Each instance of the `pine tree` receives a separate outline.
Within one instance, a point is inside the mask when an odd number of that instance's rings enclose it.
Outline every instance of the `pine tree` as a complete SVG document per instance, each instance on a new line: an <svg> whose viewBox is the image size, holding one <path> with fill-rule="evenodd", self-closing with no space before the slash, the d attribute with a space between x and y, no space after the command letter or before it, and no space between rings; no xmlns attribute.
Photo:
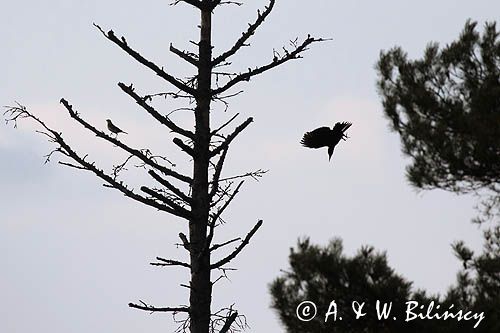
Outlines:
<svg viewBox="0 0 500 333"><path fill-rule="evenodd" d="M310 45L323 40L309 35L300 41L296 38L279 52L274 51L270 61L264 65L249 67L246 72L220 71L221 67L230 68L230 60L242 47L247 46L250 38L274 9L275 0L269 0L268 6L264 8L228 50L213 57L212 20L217 8L223 5L239 5L239 2L215 0L174 0L173 4L188 4L200 13L200 36L194 52L181 50L171 45L170 51L194 67L194 73L184 79L176 78L164 68L149 60L138 51L123 37L118 37L113 30L106 31L96 24L96 28L110 41L139 63L171 85L173 90L158 94L140 94L132 84L118 83L119 88L166 129L176 135L172 142L185 153L192 162L191 175L176 170L167 157L155 155L149 149L132 147L122 142L112 126L111 135L85 120L64 97L60 101L72 119L92 134L127 153L128 157L124 162L116 164L111 171L106 171L84 154L78 152L59 130L50 127L40 118L20 104L8 108L6 112L7 121L16 124L21 118L29 118L39 126L40 130L56 147L46 158L47 163L54 154L59 154L68 159L58 163L81 170L89 171L105 182L105 186L119 191L131 199L186 221L189 235L178 233L183 246L189 253L190 262L158 257L155 266L175 266L190 269L190 282L184 286L190 289L189 306L177 306L157 307L144 302L130 303L130 307L150 312L166 312L185 314L178 331L189 331L193 333L228 332L245 326L241 315L232 307L213 312L211 308L212 286L218 279L212 280L212 271L222 271L224 276L226 265L238 255L262 225L262 220L258 221L245 237L232 239L220 244L213 244L215 229L221 225L222 215L241 188L243 181L236 183L232 182L239 178L263 176L264 170L253 171L234 177L222 177L223 166L230 146L238 135L253 122L253 118L249 117L228 134L222 131L233 122L237 114L215 129L211 124L211 102L221 102L227 106L227 99L239 93L231 90L241 83L290 61L301 58ZM184 128L156 109L150 101L159 96L186 100L194 118L192 128ZM142 185L139 192L123 181L120 176L135 159L141 168L146 169L154 185ZM212 260L212 254L217 250L239 241L236 248L218 260Z"/></svg>
<svg viewBox="0 0 500 333"><path fill-rule="evenodd" d="M399 47L381 53L377 68L379 78L377 84L381 96L385 114L390 121L391 128L397 132L401 138L403 152L412 158L412 164L407 167L407 177L411 184L420 189L442 189L458 193L480 193L484 194L482 221L498 217L500 212L500 42L495 23L487 23L483 35L476 32L476 22L467 21L459 39L441 49L437 43L429 43L422 59L409 60L406 53Z"/></svg>
<svg viewBox="0 0 500 333"><path fill-rule="evenodd" d="M486 23L482 35L476 31L477 23L468 20L459 38L440 50L438 43L429 43L422 59L410 60L399 46L381 54L377 66L379 79L377 84L382 98L385 114L390 121L391 128L399 133L404 153L412 158L412 163L407 169L407 177L411 184L420 189L442 189L461 194L472 193L482 197L482 201L478 206L481 214L473 220L477 223L492 222L484 231L484 252L477 255L460 240L453 245L454 253L463 262L463 269L458 275L457 284L448 291L447 300L463 307L484 311L490 320L481 328L486 332L495 332L500 329L498 325L500 298L500 39L495 23Z"/></svg>

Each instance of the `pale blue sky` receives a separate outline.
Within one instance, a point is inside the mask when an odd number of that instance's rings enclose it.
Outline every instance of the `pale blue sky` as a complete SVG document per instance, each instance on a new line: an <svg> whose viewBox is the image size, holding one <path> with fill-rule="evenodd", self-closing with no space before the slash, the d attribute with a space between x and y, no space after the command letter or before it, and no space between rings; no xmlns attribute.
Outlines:
<svg viewBox="0 0 500 333"><path fill-rule="evenodd" d="M474 200L441 191L418 193L408 185L404 177L405 160L401 154L398 135L389 132L376 91L374 66L380 51L399 44L413 57L420 56L429 40L445 44L455 39L469 17L482 23L499 18L500 2L480 0L404 1L316 1L281 0L247 48L234 58L236 68L242 69L266 62L289 39L306 36L333 37L333 41L311 47L305 57L239 86L246 92L232 100L229 112L214 111L214 125L239 111L241 120L252 115L256 121L238 138L228 156L227 175L260 168L271 170L259 183L249 181L229 211L219 240L246 234L258 219L264 219L264 226L233 265L240 270L230 274L231 281L219 281L214 290L214 308L234 303L247 317L252 332L283 332L270 306L267 286L287 265L288 250L300 236L310 236L314 243L326 244L331 237L341 236L349 255L365 243L387 251L390 265L420 288L442 293L453 282L460 265L451 252L450 243L461 238L478 249L482 235L472 223ZM43 155L51 150L44 137L34 133L32 124L22 122L17 130L0 125L0 265L0 331L9 333L40 332L166 332L174 328L170 315L152 315L127 308L127 302L141 299L159 306L186 304L187 292L178 285L187 281L188 273L183 270L154 268L147 264L156 256L184 258L184 251L175 247L178 232L187 230L184 222L144 207L103 186L94 176L52 163L43 166ZM43 1L23 0L4 2L0 5L1 74L0 99L2 106L18 101L62 131L80 150L107 167L125 155L72 124L58 100L64 96L84 117L104 129L106 118L111 118L129 133L125 142L155 149L178 161L180 170L187 165L171 141L172 137L146 115L116 86L117 82L133 83L141 92L159 92L167 85L106 40L92 25L93 21L121 36L144 55L180 76L192 69L167 51L171 41L179 48L191 48L190 40L197 40L197 14L188 5L168 6L168 1ZM249 1L242 7L227 6L217 11L214 20L215 54L230 46L267 0ZM340 143L330 164L325 151L309 151L297 144L305 131L343 120L353 121L349 141ZM130 176L132 183L140 183L140 176ZM164 105L162 110L167 111L173 106Z"/></svg>

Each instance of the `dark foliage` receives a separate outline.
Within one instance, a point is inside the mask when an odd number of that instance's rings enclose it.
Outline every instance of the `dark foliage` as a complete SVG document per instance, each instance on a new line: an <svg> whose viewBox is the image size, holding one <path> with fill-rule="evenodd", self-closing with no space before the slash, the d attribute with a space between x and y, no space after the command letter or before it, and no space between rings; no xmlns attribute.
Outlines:
<svg viewBox="0 0 500 333"><path fill-rule="evenodd" d="M449 301L462 307L466 306L476 311L480 310L485 312L485 317L491 319L482 324L482 331L487 332L500 332L500 226L496 224L493 228L486 230L484 236L485 240L483 252L479 255L475 256L473 251L465 246L464 242L461 241L454 243L453 248L457 256L463 263L464 269L457 275L457 284L450 289L447 296Z"/></svg>
<svg viewBox="0 0 500 333"><path fill-rule="evenodd" d="M382 52L377 67L379 76L378 87L383 99L384 112L391 121L391 127L400 134L404 152L414 159L408 169L408 178L415 187L426 189L443 189L461 193L473 193L484 196L479 207L482 213L474 222L484 222L488 220L494 222L484 232L484 251L477 255L462 242L456 242L453 247L455 254L463 263L463 270L459 272L456 285L450 289L447 298L450 302L474 309L482 309L487 317L496 319L487 322L481 328L486 332L498 332L500 316L500 163L500 42L495 23L487 23L481 36L477 31L475 22L467 21L459 39L440 50L436 43L429 44L422 59L410 61L399 46L387 52Z"/></svg>
<svg viewBox="0 0 500 333"><path fill-rule="evenodd" d="M289 259L290 269L273 281L270 287L272 298L272 308L276 310L288 333L363 332L395 332L498 332L498 313L494 306L499 305L497 296L496 304L490 298L487 305L483 304L484 299L463 297L462 289L472 287L466 284L451 289L445 297L429 296L423 291L413 291L411 287L412 283L394 272L388 264L386 255L375 251L372 247L363 247L352 257L344 256L341 240L335 239L324 247L310 244L309 239L298 241L297 249L291 249ZM417 319L405 322L406 303L409 299L427 305L433 301L444 309L448 309L451 304L456 308L480 312L484 311L486 318L473 330L475 321L437 320L425 320ZM313 320L305 322L298 319L296 313L297 306L305 300L313 301L317 307L318 314ZM392 302L391 315L388 320L379 320L375 309L377 300L383 302ZM341 320L334 321L331 316L325 324L325 315L332 300L336 301ZM353 301L366 302L364 309L367 315L357 320L350 306ZM393 321L393 314L399 319Z"/></svg>
<svg viewBox="0 0 500 333"><path fill-rule="evenodd" d="M400 134L404 153L412 158L412 163L407 169L407 176L412 185L424 189L433 189L438 188L461 193L468 193L483 190L488 192L488 199L484 201L486 217L497 215L500 201L500 43L495 23L487 23L483 35L476 32L476 22L467 21L465 27L458 40L441 49L437 43L431 43L427 46L423 59L409 60L406 54L399 46L381 54L377 65L378 77L378 88L383 100L384 112L391 122L391 128Z"/></svg>

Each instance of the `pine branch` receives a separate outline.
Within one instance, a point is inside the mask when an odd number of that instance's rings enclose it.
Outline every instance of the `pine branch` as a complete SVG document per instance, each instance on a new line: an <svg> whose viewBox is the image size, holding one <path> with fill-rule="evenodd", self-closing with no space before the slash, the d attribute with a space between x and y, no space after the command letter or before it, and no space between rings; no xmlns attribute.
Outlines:
<svg viewBox="0 0 500 333"><path fill-rule="evenodd" d="M223 205L213 216L212 220L212 224L216 225L215 224L220 217L224 211L229 205L232 201L239 191L244 182L245 181L241 181L237 186L233 192L227 200Z"/></svg>
<svg viewBox="0 0 500 333"><path fill-rule="evenodd" d="M183 2L191 5L201 10L202 8L203 10L206 6L203 3L202 1L198 0L174 0L171 5L176 5L180 2Z"/></svg>
<svg viewBox="0 0 500 333"><path fill-rule="evenodd" d="M231 326L238 316L238 312L234 311L230 316L228 316L224 325L219 332L220 333L225 333L229 332Z"/></svg>
<svg viewBox="0 0 500 333"><path fill-rule="evenodd" d="M186 51L182 51L174 47L171 42L170 47L170 51L189 63L197 67L198 67L199 63L197 59L192 56L191 55L190 53Z"/></svg>
<svg viewBox="0 0 500 333"><path fill-rule="evenodd" d="M248 173L233 176L227 177L220 179L219 178L219 183L221 182L234 180L235 179L252 177L251 178L257 181L259 181L258 177L259 178L261 178L264 174L268 172L270 170L265 170L259 169L255 171L247 172Z"/></svg>
<svg viewBox="0 0 500 333"><path fill-rule="evenodd" d="M118 181L113 177L107 174L96 166L94 162L85 161L87 156L82 157L66 143L61 133L57 132L49 127L41 120L27 111L24 106L10 108L8 111L17 118L29 118L35 121L39 125L44 128L46 132L42 132L49 137L51 142L56 143L60 146L47 155L47 163L53 152L59 152L76 162L77 164L62 162L59 163L61 164L83 170L91 171L93 173L99 178L106 182L105 186L116 189L123 193L126 196L142 203L174 215L177 215L173 209L169 207L159 203L154 200L144 197L134 192L121 182Z"/></svg>
<svg viewBox="0 0 500 333"><path fill-rule="evenodd" d="M206 253L210 250L210 246L212 242L214 235L215 228L216 226L215 221L211 222L213 223L209 223L209 232L206 239L206 243L204 247L203 253L205 254Z"/></svg>
<svg viewBox="0 0 500 333"><path fill-rule="evenodd" d="M214 197L217 192L219 188L219 182L224 162L227 154L228 149L228 145L223 151L221 156L216 164L214 173L211 184L211 188L209 196L210 196L210 200Z"/></svg>
<svg viewBox="0 0 500 333"><path fill-rule="evenodd" d="M238 83L244 81L249 81L252 77L260 74L291 60L301 58L301 53L307 50L307 46L315 42L320 42L326 40L319 38L319 39L308 36L300 45L295 46L295 49L291 52L286 51L284 56L279 57L275 57L272 62L266 65L252 69L250 68L246 73L242 73L238 75L232 79L223 86L212 91L212 95L215 96L221 93L226 91Z"/></svg>
<svg viewBox="0 0 500 333"><path fill-rule="evenodd" d="M178 147L189 155L193 157L194 157L195 154L193 148L192 148L184 143L181 139L177 138L173 138L173 143L177 145Z"/></svg>
<svg viewBox="0 0 500 333"><path fill-rule="evenodd" d="M219 4L220 6L220 4L222 0L213 0L211 4L212 9L216 8Z"/></svg>
<svg viewBox="0 0 500 333"><path fill-rule="evenodd" d="M187 250L189 251L190 249L190 244L185 234L181 232L181 233L178 234L180 239L181 239L183 247Z"/></svg>
<svg viewBox="0 0 500 333"><path fill-rule="evenodd" d="M190 211L184 208L172 200L153 190L145 186L143 186L139 189L145 193L165 203L172 208L173 212L172 213L177 216L187 219L190 219L192 215Z"/></svg>
<svg viewBox="0 0 500 333"><path fill-rule="evenodd" d="M218 198L216 199L211 199L211 201L210 208L215 207L221 202L223 198L227 196L228 197L231 195L228 193L233 183L231 182L228 183L223 189L219 184L219 188L217 192L216 191L216 196L218 193Z"/></svg>
<svg viewBox="0 0 500 333"><path fill-rule="evenodd" d="M257 223L247 235L240 245L229 255L223 259L214 264L210 264L210 269L216 269L226 264L236 257L242 250L246 245L248 245L250 240L256 232L262 225L263 221L259 220Z"/></svg>
<svg viewBox="0 0 500 333"><path fill-rule="evenodd" d="M242 47L249 44L245 44L248 39L253 35L258 27L263 23L265 19L271 12L275 4L275 0L270 0L269 5L265 7L265 9L261 14L258 10L258 15L256 20L254 23L250 24L248 28L230 49L217 57L212 61L212 66L214 67L223 62L233 55ZM221 1L214 1L219 3ZM214 7L218 5L216 3Z"/></svg>
<svg viewBox="0 0 500 333"><path fill-rule="evenodd" d="M191 204L192 201L190 197L184 193L168 181L159 175L153 170L149 170L148 172L155 180L175 194L175 195L188 204Z"/></svg>
<svg viewBox="0 0 500 333"><path fill-rule="evenodd" d="M135 93L132 85L128 86L121 82L117 84L122 90L135 100L137 104L143 108L151 115L162 124L166 126L174 132L194 140L194 133L188 130L182 128L178 126L167 117L162 115L151 106L145 101L147 99L141 97Z"/></svg>
<svg viewBox="0 0 500 333"><path fill-rule="evenodd" d="M71 117L87 129L93 132L96 136L101 138L119 147L125 151L133 155L139 159L147 165L153 168L158 170L167 176L171 176L186 183L191 184L192 180L190 177L180 174L164 166L160 165L144 154L139 150L130 147L124 144L117 139L105 134L104 132L98 130L87 122L81 118L77 112L73 110L72 106L63 98L59 101L65 106Z"/></svg>
<svg viewBox="0 0 500 333"><path fill-rule="evenodd" d="M236 113L233 117L230 118L227 122L223 124L218 128L212 131L210 134L212 136L216 135L219 132L225 127L231 123L239 114L240 113Z"/></svg>
<svg viewBox="0 0 500 333"><path fill-rule="evenodd" d="M234 4L232 5L242 6L243 4L242 2L227 0L213 0L211 4L210 5L210 10L214 10L217 6L222 5L227 5Z"/></svg>
<svg viewBox="0 0 500 333"><path fill-rule="evenodd" d="M251 117L244 122L235 129L233 133L232 133L226 138L224 142L214 149L210 154L211 157L215 156L228 147L229 145L239 133L241 133L252 121L253 123L253 118Z"/></svg>
<svg viewBox="0 0 500 333"><path fill-rule="evenodd" d="M152 62L144 58L141 54L129 47L124 37L120 38L122 39L117 38L112 29L107 32L107 33L98 25L94 23L94 26L101 31L101 32L107 39L111 41L117 45L136 60L153 71L159 76L179 89L193 96L197 95L196 94L196 90L188 86L184 83L180 81L176 78L169 74Z"/></svg>
<svg viewBox="0 0 500 333"><path fill-rule="evenodd" d="M237 241L241 240L241 238L239 237L234 239L233 239L220 244L216 244L211 247L209 249L211 252L217 249L230 244Z"/></svg>
<svg viewBox="0 0 500 333"><path fill-rule="evenodd" d="M187 263L174 260L166 259L160 257L156 257L157 260L162 262L160 263L150 263L150 265L157 266L180 266L188 268L191 268L191 266Z"/></svg>
<svg viewBox="0 0 500 333"><path fill-rule="evenodd" d="M190 311L189 307L168 307L160 308L149 305L148 305L142 301L139 302L143 304L144 305L133 304L135 303L129 303L128 305L129 307L151 312L175 312L173 313L180 312L184 312L189 313Z"/></svg>

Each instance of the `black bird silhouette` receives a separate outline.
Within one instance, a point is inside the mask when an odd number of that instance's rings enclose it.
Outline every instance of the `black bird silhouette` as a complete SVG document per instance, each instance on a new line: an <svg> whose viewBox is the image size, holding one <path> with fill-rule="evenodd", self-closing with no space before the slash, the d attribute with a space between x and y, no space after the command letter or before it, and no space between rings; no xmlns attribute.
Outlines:
<svg viewBox="0 0 500 333"><path fill-rule="evenodd" d="M321 127L314 130L310 132L305 133L300 143L305 147L318 149L316 148L328 147L328 151L329 159L330 160L334 150L335 146L339 143L341 139L345 141L348 137L344 132L353 124L349 122L337 122L332 130L328 127Z"/></svg>
<svg viewBox="0 0 500 333"><path fill-rule="evenodd" d="M117 136L120 133L128 134L128 133L122 130L118 127L112 123L110 119L106 119L107 123L107 126L108 130Z"/></svg>

